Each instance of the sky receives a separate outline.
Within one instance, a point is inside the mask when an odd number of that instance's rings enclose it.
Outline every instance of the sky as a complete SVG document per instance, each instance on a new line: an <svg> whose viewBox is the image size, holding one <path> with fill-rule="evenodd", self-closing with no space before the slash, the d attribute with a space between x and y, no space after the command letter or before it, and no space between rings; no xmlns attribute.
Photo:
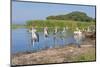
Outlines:
<svg viewBox="0 0 100 67"><path fill-rule="evenodd" d="M74 11L79 11L84 12L89 16L93 18L95 18L95 7L93 6L84 6L80 5L82 6L78 5L71 5L65 4L67 5L63 4L52 4L48 3L50 4L46 3L40 3L30 2L26 2L12 1L12 23L17 24L24 24L27 22L25 21L32 20L45 20L47 16L56 15L62 15L67 14Z"/></svg>

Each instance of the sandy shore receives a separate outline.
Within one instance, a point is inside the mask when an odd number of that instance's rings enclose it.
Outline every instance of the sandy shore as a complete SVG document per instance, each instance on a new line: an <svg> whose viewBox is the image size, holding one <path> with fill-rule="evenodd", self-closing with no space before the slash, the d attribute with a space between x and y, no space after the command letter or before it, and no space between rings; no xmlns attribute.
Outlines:
<svg viewBox="0 0 100 67"><path fill-rule="evenodd" d="M81 48L79 48L75 45L73 44L66 46L58 48L52 48L45 50L40 51L35 53L29 52L31 53L21 53L13 55L12 56L12 65L19 65L34 64L44 64L48 63L46 64L53 63L61 63L66 62L67 64L67 62L82 61L95 61L96 60L95 55L95 40L87 39L82 43Z"/></svg>

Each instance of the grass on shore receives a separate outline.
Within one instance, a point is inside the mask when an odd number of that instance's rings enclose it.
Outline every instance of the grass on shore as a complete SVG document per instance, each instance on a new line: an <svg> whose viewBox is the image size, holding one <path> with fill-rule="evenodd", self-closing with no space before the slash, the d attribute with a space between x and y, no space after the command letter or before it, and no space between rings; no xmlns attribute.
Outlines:
<svg viewBox="0 0 100 67"><path fill-rule="evenodd" d="M64 62L72 61L70 62L74 61L72 62L77 61L79 61L77 62L82 61L95 61L96 60L95 49L93 48L89 50L88 50L85 52L78 55L68 56L66 57Z"/></svg>

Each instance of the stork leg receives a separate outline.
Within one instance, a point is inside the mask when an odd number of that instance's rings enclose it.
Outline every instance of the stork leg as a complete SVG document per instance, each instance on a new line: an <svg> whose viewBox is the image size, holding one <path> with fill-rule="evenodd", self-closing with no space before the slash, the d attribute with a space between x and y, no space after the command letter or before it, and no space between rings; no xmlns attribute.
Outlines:
<svg viewBox="0 0 100 67"><path fill-rule="evenodd" d="M47 46L47 37L45 35L45 49L49 48Z"/></svg>
<svg viewBox="0 0 100 67"><path fill-rule="evenodd" d="M79 39L78 38L77 43L78 48L82 47L80 45L80 43L81 43Z"/></svg>
<svg viewBox="0 0 100 67"><path fill-rule="evenodd" d="M81 48L80 44L77 44L78 48Z"/></svg>
<svg viewBox="0 0 100 67"><path fill-rule="evenodd" d="M34 47L35 43L34 39L32 43L33 49Z"/></svg>
<svg viewBox="0 0 100 67"><path fill-rule="evenodd" d="M38 50L41 50L41 46L40 48L38 41L37 43L36 41Z"/></svg>
<svg viewBox="0 0 100 67"><path fill-rule="evenodd" d="M55 46L55 40L56 38L55 37L53 38L54 42L54 48Z"/></svg>
<svg viewBox="0 0 100 67"><path fill-rule="evenodd" d="M62 46L64 43L64 38L62 38Z"/></svg>

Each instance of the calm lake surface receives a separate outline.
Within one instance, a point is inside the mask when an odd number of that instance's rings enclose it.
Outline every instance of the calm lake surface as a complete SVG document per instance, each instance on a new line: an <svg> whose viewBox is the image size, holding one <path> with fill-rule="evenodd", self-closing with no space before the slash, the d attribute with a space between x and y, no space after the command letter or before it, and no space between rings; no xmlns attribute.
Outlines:
<svg viewBox="0 0 100 67"><path fill-rule="evenodd" d="M71 43L75 43L75 41L73 37L73 33L67 30L65 34L63 34L59 32L57 33L56 38L54 41L54 36L52 32L49 33L49 37L47 38L45 38L43 32L38 32L39 36L39 42L36 42L34 46L33 45L31 41L31 33L28 32L28 29L23 29L25 28L21 29L12 29L12 44L11 48L12 46L11 51L12 53L25 52L33 51L37 51L49 48L61 47L65 45L67 45Z"/></svg>

